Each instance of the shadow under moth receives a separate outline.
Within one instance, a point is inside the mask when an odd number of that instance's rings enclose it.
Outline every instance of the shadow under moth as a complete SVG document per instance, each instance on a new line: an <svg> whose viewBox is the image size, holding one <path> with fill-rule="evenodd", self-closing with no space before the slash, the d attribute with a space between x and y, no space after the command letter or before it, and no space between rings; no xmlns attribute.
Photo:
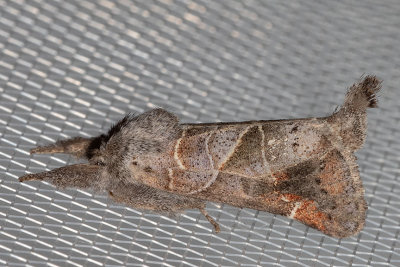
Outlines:
<svg viewBox="0 0 400 267"><path fill-rule="evenodd" d="M356 234L364 227L367 206L354 152L363 145L366 134L366 111L368 107L377 107L376 93L381 89L381 81L374 76L366 76L348 90L344 104L329 117L280 120L190 124L180 124L176 116L164 109L154 109L137 116L127 115L104 134L91 138L76 137L49 145L32 149L30 153L65 153L89 160L87 164L70 165L46 172L25 175L18 181L39 180L47 181L60 188L70 187L108 192L113 201L138 209L153 211L173 215L188 209L200 209L218 233L220 229L218 223L205 211L206 201L224 203L242 208L249 208L286 216L295 219L328 235L341 238Z"/></svg>

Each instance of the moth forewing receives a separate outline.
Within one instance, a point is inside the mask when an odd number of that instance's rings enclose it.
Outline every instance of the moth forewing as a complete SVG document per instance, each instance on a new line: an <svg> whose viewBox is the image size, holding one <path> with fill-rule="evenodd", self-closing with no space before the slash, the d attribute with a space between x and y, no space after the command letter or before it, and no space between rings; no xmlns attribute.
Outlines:
<svg viewBox="0 0 400 267"><path fill-rule="evenodd" d="M216 124L212 127L208 126L203 130L200 125L186 125L181 137L162 154L156 154L139 156L132 167L132 175L142 183L164 190L210 201L226 203L235 206L267 211L291 217L331 235L346 236L362 227L365 211L365 204L357 170L350 166L356 166L354 159L347 154L343 154L340 138L334 134L326 118L318 119L270 121L263 121L235 124ZM355 189L349 194L349 188Z"/></svg>
<svg viewBox="0 0 400 267"><path fill-rule="evenodd" d="M136 158L131 170L132 179L156 188L205 200L226 203L236 206L268 211L296 219L329 235L340 237L345 237L359 232L364 225L366 208L366 203L354 153L364 142L366 130L366 108L376 106L375 94L380 88L380 81L372 76L368 76L363 80L350 88L344 104L340 110L329 117L288 120L243 122L239 123L191 124L182 125L182 133L160 154L144 154Z"/></svg>

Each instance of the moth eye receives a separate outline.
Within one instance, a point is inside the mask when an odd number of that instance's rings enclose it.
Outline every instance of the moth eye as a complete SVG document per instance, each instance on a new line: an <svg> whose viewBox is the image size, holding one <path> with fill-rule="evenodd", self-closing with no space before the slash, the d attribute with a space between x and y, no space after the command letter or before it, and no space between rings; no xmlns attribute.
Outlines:
<svg viewBox="0 0 400 267"><path fill-rule="evenodd" d="M135 166L139 165L138 164L137 161L132 161L132 163L131 164Z"/></svg>
<svg viewBox="0 0 400 267"><path fill-rule="evenodd" d="M106 165L104 161L103 160L99 158L94 158L96 159L93 159L89 162L92 164L100 166L104 166Z"/></svg>
<svg viewBox="0 0 400 267"><path fill-rule="evenodd" d="M149 166L148 166L144 168L144 171L148 173L152 172L152 168Z"/></svg>

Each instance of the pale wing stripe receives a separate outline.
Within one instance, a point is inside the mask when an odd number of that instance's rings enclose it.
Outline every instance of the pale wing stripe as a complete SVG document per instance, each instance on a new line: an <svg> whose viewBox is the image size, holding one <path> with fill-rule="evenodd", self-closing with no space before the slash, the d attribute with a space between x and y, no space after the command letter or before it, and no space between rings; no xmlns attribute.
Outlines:
<svg viewBox="0 0 400 267"><path fill-rule="evenodd" d="M170 180L169 183L168 188L172 190L173 188L174 190L173 181L174 183L173 170L170 168L168 168L168 176Z"/></svg>
<svg viewBox="0 0 400 267"><path fill-rule="evenodd" d="M292 219L294 219L295 216L297 211L302 203L303 202L295 202L295 205L291 212L291 213L288 217Z"/></svg>
<svg viewBox="0 0 400 267"><path fill-rule="evenodd" d="M261 146L261 150L263 162L264 168L267 171L271 174L270 166L269 165L266 159L265 150L265 135L261 125L259 125L258 128L261 133L262 137Z"/></svg>
<svg viewBox="0 0 400 267"><path fill-rule="evenodd" d="M213 131L211 131L208 135L205 140L205 147L206 153L208 157L210 162L211 170L214 170L214 162L211 154L209 150L209 141L213 133L214 135L215 131L214 129Z"/></svg>
<svg viewBox="0 0 400 267"><path fill-rule="evenodd" d="M183 169L187 169L186 168L183 164L179 157L178 150L180 146L182 139L185 135L186 134L186 130L185 129L182 133L182 137L178 139L175 145L174 154L174 158L179 167L179 168Z"/></svg>

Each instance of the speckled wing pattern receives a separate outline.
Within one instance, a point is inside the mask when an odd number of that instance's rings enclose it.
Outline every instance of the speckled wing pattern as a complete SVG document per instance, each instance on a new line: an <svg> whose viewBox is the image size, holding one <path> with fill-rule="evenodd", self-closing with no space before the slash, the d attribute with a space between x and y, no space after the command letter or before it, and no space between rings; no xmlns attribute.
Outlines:
<svg viewBox="0 0 400 267"><path fill-rule="evenodd" d="M133 168L132 175L145 184L175 193L202 199L230 204L235 206L267 211L296 219L329 235L337 237L345 237L359 232L363 227L367 208L354 152L364 143L366 128L366 108L376 106L375 92L380 89L380 83L376 78L368 76L361 82L352 86L349 91L345 102L340 110L329 117L270 121L255 121L236 123L198 124L182 124L182 135L165 152L168 156L151 154L139 157L139 164ZM143 174L142 167L151 165L156 166Z"/></svg>
<svg viewBox="0 0 400 267"><path fill-rule="evenodd" d="M176 164L168 168L168 181L163 189L176 193L189 195L196 198L225 203L240 207L244 207L267 211L296 219L333 236L345 236L360 230L364 223L366 206L363 196L363 191L354 156L338 144L326 119L308 119L304 120L271 121L207 126L188 124L173 149Z"/></svg>

